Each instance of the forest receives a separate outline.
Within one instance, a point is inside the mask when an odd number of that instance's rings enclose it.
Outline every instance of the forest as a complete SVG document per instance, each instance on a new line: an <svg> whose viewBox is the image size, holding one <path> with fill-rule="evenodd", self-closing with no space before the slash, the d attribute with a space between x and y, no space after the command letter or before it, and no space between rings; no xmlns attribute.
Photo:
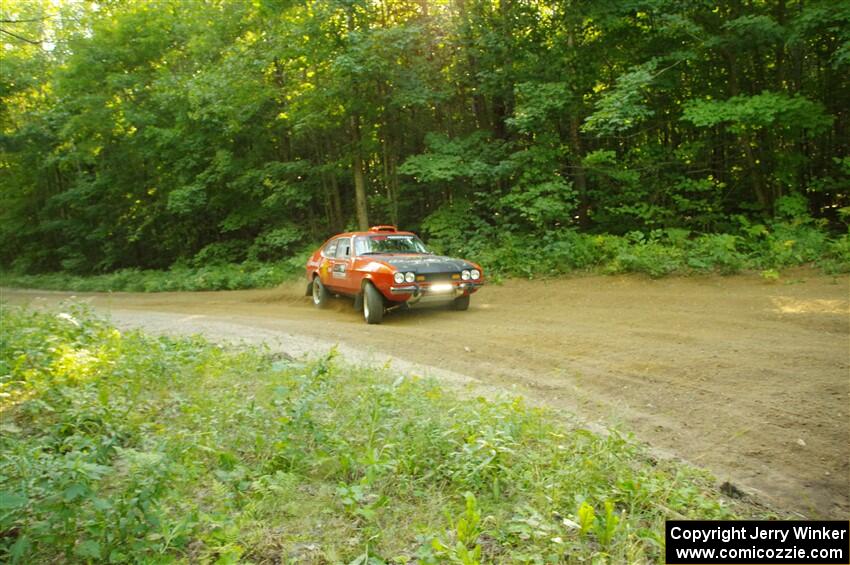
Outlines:
<svg viewBox="0 0 850 565"><path fill-rule="evenodd" d="M0 563L242 563L457 564L666 563L668 520L845 520L850 506L847 400L850 396L850 0L0 0ZM337 299L326 309L321 275L305 296L306 257L334 233L388 223L420 234L430 250L480 263L485 281L440 269L405 274L416 298L437 298L436 304L411 307L367 285L356 300ZM142 294L241 288L241 292ZM387 323L366 327L377 307Z"/></svg>
<svg viewBox="0 0 850 565"><path fill-rule="evenodd" d="M419 232L438 250L486 258L506 272L536 254L555 258L553 266L584 267L606 253L641 259L609 248L627 244L651 251L649 260L662 274L680 265L736 268L755 252L772 256L757 266L773 267L831 257L836 270L850 265L847 231L850 191L850 2L831 0L321 0L4 0L0 9L0 268L17 273L104 274L127 268L146 269L285 260L343 229L386 222Z"/></svg>

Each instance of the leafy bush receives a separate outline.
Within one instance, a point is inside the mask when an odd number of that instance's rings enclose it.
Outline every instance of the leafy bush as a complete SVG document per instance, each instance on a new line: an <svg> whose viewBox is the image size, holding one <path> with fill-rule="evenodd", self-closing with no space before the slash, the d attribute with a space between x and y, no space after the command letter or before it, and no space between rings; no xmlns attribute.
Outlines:
<svg viewBox="0 0 850 565"><path fill-rule="evenodd" d="M424 226L430 236L428 243L437 252L464 257L482 264L488 277L517 276L523 277L556 276L579 270L606 273L642 273L655 277L677 274L710 273L733 274L743 270L770 271L806 264L818 265L827 273L850 273L850 245L847 234L833 239L818 222L803 218L766 225L749 223L741 218L741 233L695 234L683 229L653 230L647 233L634 231L623 236L584 234L572 229L564 229L538 236L500 231L467 215L469 203L460 203L453 207L444 207L431 215ZM273 263L249 261L239 264L219 262L230 253L228 245L207 247L193 259L194 267L179 264L166 271L121 270L108 274L84 277L63 273L36 275L2 274L0 284L8 286L83 291L163 291L237 289L276 286L284 280L301 276L307 259L315 246L309 245L286 259ZM793 209L793 201L785 204ZM465 229L458 227L463 220Z"/></svg>
<svg viewBox="0 0 850 565"><path fill-rule="evenodd" d="M489 274L530 277L565 274L577 270L587 270L609 273L635 272L657 277L674 274L709 273L732 274L745 269L757 270L785 268L805 264L819 265L831 273L850 271L850 257L847 250L847 235L832 240L823 226L805 217L770 225L752 224L742 220L741 233L694 234L688 230L674 228L647 232L632 231L623 236L607 234L585 234L572 229L564 229L539 236L502 232L491 226L480 226L473 230L465 231L444 226L444 216L441 212L432 216L437 229L430 230L433 239L428 242L441 251L460 255L481 263ZM796 210L794 200L790 199L782 205L791 210Z"/></svg>
<svg viewBox="0 0 850 565"><path fill-rule="evenodd" d="M730 234L706 234L698 238L691 243L687 255L687 266L696 271L706 271L716 270L723 274L732 274L742 269L746 263L746 256L738 250L740 237Z"/></svg>
<svg viewBox="0 0 850 565"><path fill-rule="evenodd" d="M120 291L143 292L219 290L272 287L302 274L308 252L302 252L286 260L276 263L247 262L240 264L210 264L197 267L176 266L167 271L125 269L108 274L91 276L77 276L65 273L56 273L37 275L24 275L5 273L0 279L0 284L19 287L82 291Z"/></svg>
<svg viewBox="0 0 850 565"><path fill-rule="evenodd" d="M759 224L754 225L744 224L744 230L748 237L743 240L743 247L750 251L750 263L757 268L782 268L820 260L827 251L829 238L824 230L813 222L809 221L793 220L793 221L776 223L769 227Z"/></svg>
<svg viewBox="0 0 850 565"><path fill-rule="evenodd" d="M249 258L253 260L265 261L272 260L276 260L286 256L291 255L295 245L299 243L304 237L304 232L300 229L294 226L287 226L270 230L265 232L256 238L249 251Z"/></svg>
<svg viewBox="0 0 850 565"><path fill-rule="evenodd" d="M827 273L834 274L850 272L850 235L846 234L840 238L828 243L826 252L819 262L821 266Z"/></svg>
<svg viewBox="0 0 850 565"><path fill-rule="evenodd" d="M578 269L588 269L599 262L599 252L598 247L592 238L585 237L574 231L566 231L562 236L545 244L542 251L547 261L551 263L550 272L555 273L566 273Z"/></svg>
<svg viewBox="0 0 850 565"><path fill-rule="evenodd" d="M249 245L246 241L232 241L218 242L207 245L193 257L191 262L193 266L198 267L213 265L222 265L244 261L247 256L247 249Z"/></svg>
<svg viewBox="0 0 850 565"><path fill-rule="evenodd" d="M631 272L644 273L654 277L660 277L683 269L684 263L684 251L678 248L653 241L635 243L627 247L617 255L611 263L606 266L606 270L610 270L614 272Z"/></svg>
<svg viewBox="0 0 850 565"><path fill-rule="evenodd" d="M475 233L486 227L473 212L472 204L465 200L459 200L452 203L445 204L424 219L422 226L424 231L422 235L433 241L433 246L441 251L452 252L457 251L457 246L466 244L468 239L466 234Z"/></svg>
<svg viewBox="0 0 850 565"><path fill-rule="evenodd" d="M121 333L83 311L71 307L57 314L4 309L4 330L0 335L0 508L0 561L14 563L73 561L104 562L268 562L282 559L339 562L537 562L575 559L642 562L662 559L663 520L669 516L714 519L734 517L736 510L721 503L705 475L687 467L650 461L636 444L615 433L605 437L580 429L562 429L547 412L526 408L520 399L461 398L430 381L337 363L333 353L309 362L288 361L261 349L226 350L199 339L152 338L137 332Z"/></svg>

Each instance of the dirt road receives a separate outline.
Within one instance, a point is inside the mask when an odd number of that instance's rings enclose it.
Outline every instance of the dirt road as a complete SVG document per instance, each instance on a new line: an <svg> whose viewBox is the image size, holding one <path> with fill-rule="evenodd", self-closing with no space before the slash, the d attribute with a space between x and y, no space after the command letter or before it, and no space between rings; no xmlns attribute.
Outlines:
<svg viewBox="0 0 850 565"><path fill-rule="evenodd" d="M80 294L81 298L110 313L119 326L140 326L152 331L203 332L213 337L271 341L292 353L310 352L337 342L345 354L395 359L395 366L408 371L430 371L440 377L474 381L488 387L522 393L557 410L574 412L585 422L621 427L657 448L709 469L719 478L754 493L759 500L778 510L814 517L847 518L850 508L850 277L828 277L804 270L785 275L780 282L768 282L754 276L651 280L635 277L586 277L545 281L513 281L485 288L474 297L468 313L435 308L390 314L381 326L366 326L350 302L339 298L327 311L316 311L298 284L257 291L142 294ZM13 303L55 303L70 294L2 289L2 298Z"/></svg>

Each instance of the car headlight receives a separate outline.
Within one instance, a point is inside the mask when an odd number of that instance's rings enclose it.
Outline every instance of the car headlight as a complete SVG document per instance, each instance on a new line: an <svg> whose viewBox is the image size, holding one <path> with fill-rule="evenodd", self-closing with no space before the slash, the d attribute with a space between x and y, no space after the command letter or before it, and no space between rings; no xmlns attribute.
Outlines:
<svg viewBox="0 0 850 565"><path fill-rule="evenodd" d="M463 280L469 280L470 278L470 271L468 270L463 270L461 274L462 281Z"/></svg>
<svg viewBox="0 0 850 565"><path fill-rule="evenodd" d="M415 279L415 275L413 272L409 272L405 274L404 278L407 283L413 283Z"/></svg>
<svg viewBox="0 0 850 565"><path fill-rule="evenodd" d="M398 272L397 271L394 275L394 279L395 283L399 284L404 283L405 279L405 277L404 273Z"/></svg>
<svg viewBox="0 0 850 565"><path fill-rule="evenodd" d="M480 271L476 269L472 269L470 272L470 276L472 280L477 280L479 279L481 275Z"/></svg>

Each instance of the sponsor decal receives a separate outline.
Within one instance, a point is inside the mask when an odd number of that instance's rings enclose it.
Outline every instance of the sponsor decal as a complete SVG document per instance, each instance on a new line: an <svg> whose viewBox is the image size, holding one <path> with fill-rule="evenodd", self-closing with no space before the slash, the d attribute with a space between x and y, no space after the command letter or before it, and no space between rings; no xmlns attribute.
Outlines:
<svg viewBox="0 0 850 565"><path fill-rule="evenodd" d="M347 266L346 263L336 263L333 265L332 274L333 278L346 278L346 270Z"/></svg>

